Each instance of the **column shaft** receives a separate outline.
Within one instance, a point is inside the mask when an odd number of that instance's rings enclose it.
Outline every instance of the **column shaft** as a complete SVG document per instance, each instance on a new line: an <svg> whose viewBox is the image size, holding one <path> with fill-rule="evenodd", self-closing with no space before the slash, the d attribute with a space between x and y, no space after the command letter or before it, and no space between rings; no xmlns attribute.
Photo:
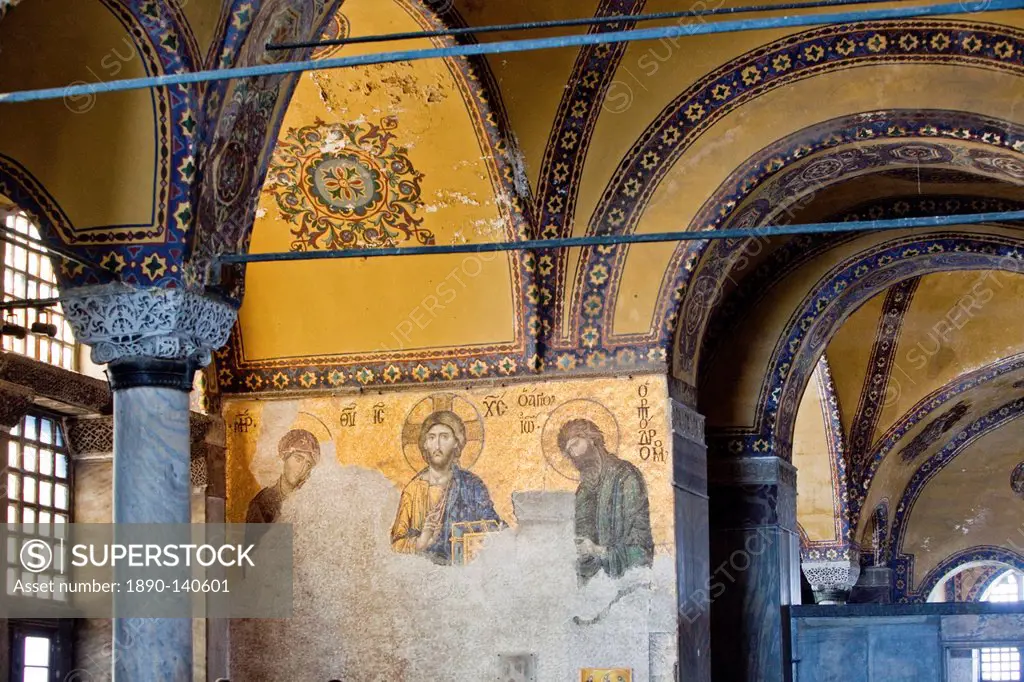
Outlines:
<svg viewBox="0 0 1024 682"><path fill-rule="evenodd" d="M679 679L694 682L711 682L711 617L708 598L709 554L707 476L707 450L704 442L703 417L673 397L672 401L673 453L678 612L679 616Z"/></svg>
<svg viewBox="0 0 1024 682"><path fill-rule="evenodd" d="M783 607L800 602L799 538L796 529L796 480L794 467L776 457L725 459L714 462L710 468L711 623L713 679L734 682L781 682L790 679L788 628Z"/></svg>
<svg viewBox="0 0 1024 682"><path fill-rule="evenodd" d="M114 522L120 524L186 524L190 522L190 446L188 393L178 389L153 386L141 386L117 389L115 385L114 398ZM150 682L155 679L170 682L189 682L192 677L192 623L190 619L159 619L117 618L114 627L114 682Z"/></svg>

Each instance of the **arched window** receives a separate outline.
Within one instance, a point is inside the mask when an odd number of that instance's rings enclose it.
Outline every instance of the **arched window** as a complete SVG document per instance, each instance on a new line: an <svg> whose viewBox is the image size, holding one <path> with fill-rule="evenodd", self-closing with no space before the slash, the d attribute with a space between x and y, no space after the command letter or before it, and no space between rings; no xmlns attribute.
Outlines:
<svg viewBox="0 0 1024 682"><path fill-rule="evenodd" d="M0 220L5 228L4 258L2 265L3 287L3 302L55 298L59 294L52 265L43 248L32 245L18 235L39 239L39 230L27 214L15 208L0 209ZM3 311L3 321L26 330L25 335L3 334L3 349L71 370L77 370L77 350L71 329L62 315L60 306L56 305L45 309L25 308ZM35 323L54 325L56 334L52 337L42 331L32 332Z"/></svg>
<svg viewBox="0 0 1024 682"><path fill-rule="evenodd" d="M977 651L981 682L1013 681L1018 682L1022 679L1021 649L1014 647L1003 647L999 648L984 648ZM1024 601L1024 574L1011 569L1006 571L992 584L988 587L982 597L982 602L1017 602Z"/></svg>

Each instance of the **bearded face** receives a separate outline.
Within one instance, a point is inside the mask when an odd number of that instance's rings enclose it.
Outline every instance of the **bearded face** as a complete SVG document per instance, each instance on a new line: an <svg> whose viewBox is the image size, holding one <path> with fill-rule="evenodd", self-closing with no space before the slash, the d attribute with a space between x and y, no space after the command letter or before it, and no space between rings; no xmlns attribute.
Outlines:
<svg viewBox="0 0 1024 682"><path fill-rule="evenodd" d="M435 470L445 470L449 469L459 453L459 444L452 429L448 426L443 424L436 424L428 430L421 443L422 454L428 465Z"/></svg>
<svg viewBox="0 0 1024 682"><path fill-rule="evenodd" d="M576 436L566 442L564 454L580 472L581 482L589 484L596 482L601 472L602 460L601 454L596 446L587 438Z"/></svg>

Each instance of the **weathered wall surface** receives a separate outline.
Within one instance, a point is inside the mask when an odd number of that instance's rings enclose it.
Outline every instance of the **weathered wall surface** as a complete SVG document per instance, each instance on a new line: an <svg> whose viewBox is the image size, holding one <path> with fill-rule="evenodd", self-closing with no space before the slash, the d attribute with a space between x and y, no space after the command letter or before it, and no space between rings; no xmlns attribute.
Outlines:
<svg viewBox="0 0 1024 682"><path fill-rule="evenodd" d="M318 439L320 454L302 486L283 497L275 522L295 524L295 617L286 621L234 621L231 632L231 679L317 681L334 678L349 680L576 680L584 668L629 669L635 681L674 679L676 623L667 387L660 377L525 384L444 392L413 392L268 402L228 401L224 409L228 427L228 521L244 521L260 488L273 487L284 469L276 446L291 429L309 430ZM437 410L454 412L465 426L466 443L457 462L481 482L506 528L485 534L481 548L464 561L450 558L433 561L424 554L396 552L392 534L403 491L425 468L417 439L424 420ZM577 504L578 471L558 448L558 429L573 419L589 419L602 434L609 457L602 470L636 483L630 471L642 478L641 488L609 485L596 507ZM593 576L582 575L577 556L577 509L592 510L599 527L632 527L625 561L603 561ZM650 554L636 550L649 524Z"/></svg>

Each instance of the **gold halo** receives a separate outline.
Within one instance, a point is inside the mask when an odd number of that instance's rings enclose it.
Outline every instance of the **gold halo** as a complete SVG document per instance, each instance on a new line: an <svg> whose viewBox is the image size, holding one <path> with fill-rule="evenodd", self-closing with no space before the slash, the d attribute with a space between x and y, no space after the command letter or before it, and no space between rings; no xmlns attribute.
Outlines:
<svg viewBox="0 0 1024 682"><path fill-rule="evenodd" d="M295 430L300 429L310 432L320 443L331 442L332 438L331 432L324 421L320 418L308 412L300 412L293 421L290 430Z"/></svg>
<svg viewBox="0 0 1024 682"><path fill-rule="evenodd" d="M464 469L471 469L478 459L483 449L484 435L483 421L476 406L462 396L452 393L437 393L424 398L414 406L408 415L402 429L402 450L407 463L414 471L419 472L426 466L419 448L420 427L429 415L438 411L451 411L461 418L465 426L466 434L466 444L459 458L459 466Z"/></svg>
<svg viewBox="0 0 1024 682"><path fill-rule="evenodd" d="M611 411L601 403L590 399L574 399L561 404L550 413L543 427L541 439L542 450L548 463L557 473L570 480L578 481L579 477L578 471L560 450L557 440L559 431L565 423L573 419L588 419L598 427L604 436L607 450L617 454L620 434L617 422Z"/></svg>

